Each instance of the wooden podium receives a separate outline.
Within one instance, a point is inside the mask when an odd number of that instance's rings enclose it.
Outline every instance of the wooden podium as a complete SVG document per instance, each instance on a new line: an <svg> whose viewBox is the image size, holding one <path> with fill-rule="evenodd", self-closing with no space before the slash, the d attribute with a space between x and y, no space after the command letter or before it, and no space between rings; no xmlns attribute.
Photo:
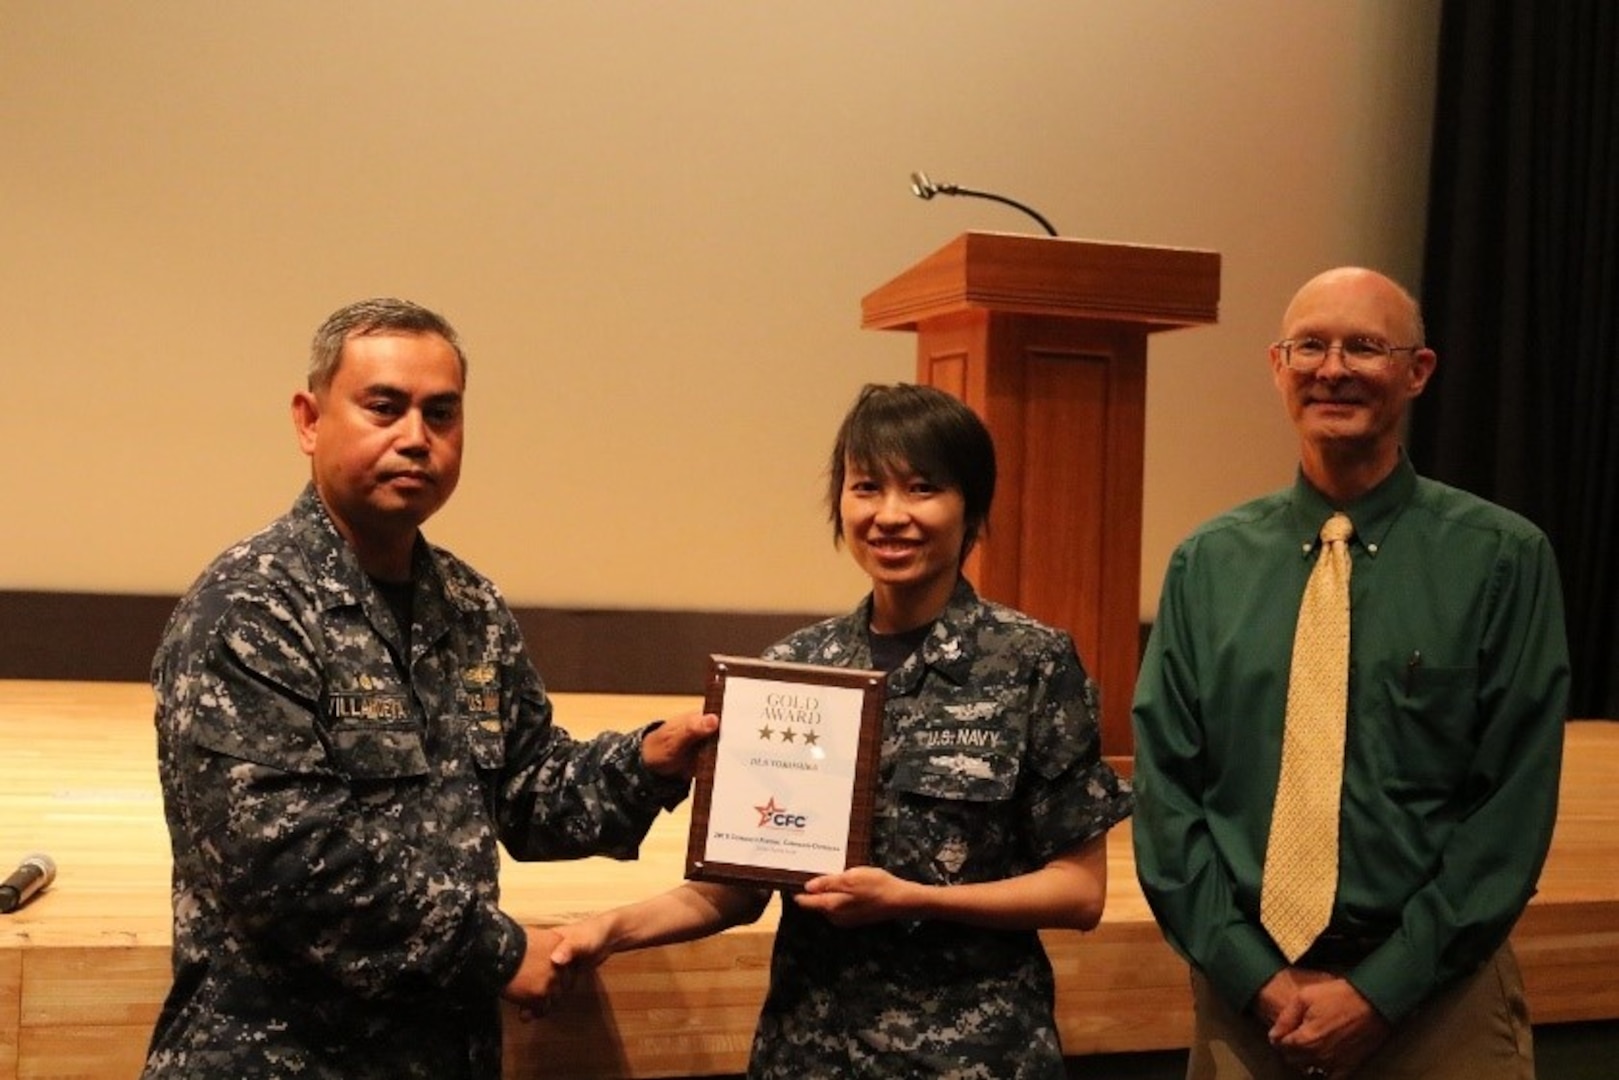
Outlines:
<svg viewBox="0 0 1619 1080"><path fill-rule="evenodd" d="M1070 632L1090 673L1102 687L1103 750L1112 759L1132 754L1130 708L1139 661L1141 540L1147 334L1156 331L1217 322L1221 257L1216 252L968 231L862 298L863 328L909 330L918 334L917 381L953 393L980 414L995 440L1000 478L987 532L968 561L967 572L982 594Z"/></svg>

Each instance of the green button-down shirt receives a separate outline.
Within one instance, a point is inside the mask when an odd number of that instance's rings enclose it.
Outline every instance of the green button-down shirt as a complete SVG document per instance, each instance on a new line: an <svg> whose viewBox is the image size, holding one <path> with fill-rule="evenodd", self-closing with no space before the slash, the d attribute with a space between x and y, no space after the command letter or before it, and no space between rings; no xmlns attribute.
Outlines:
<svg viewBox="0 0 1619 1080"><path fill-rule="evenodd" d="M1394 474L1345 510L1353 520L1351 663L1335 931L1388 939L1347 975L1383 1016L1396 1021L1449 981L1474 969L1502 943L1534 890L1555 820L1569 673L1559 578L1546 537L1525 519L1464 492L1419 477L1403 456ZM1286 963L1259 923L1260 881L1277 778L1293 635L1304 583L1319 551L1318 531L1335 509L1301 477L1291 488L1246 504L1199 528L1177 548L1169 566L1135 698L1136 856L1142 886L1169 940L1238 1009Z"/></svg>

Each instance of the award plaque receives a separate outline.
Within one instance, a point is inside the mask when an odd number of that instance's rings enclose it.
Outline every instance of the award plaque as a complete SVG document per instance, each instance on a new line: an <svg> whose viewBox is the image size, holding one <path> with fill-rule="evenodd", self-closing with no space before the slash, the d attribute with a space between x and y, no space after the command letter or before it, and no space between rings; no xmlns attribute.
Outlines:
<svg viewBox="0 0 1619 1080"><path fill-rule="evenodd" d="M705 711L720 716L720 731L698 761L687 855L686 878L752 886L795 887L813 877L869 862L885 684L883 672L713 655L706 684Z"/></svg>

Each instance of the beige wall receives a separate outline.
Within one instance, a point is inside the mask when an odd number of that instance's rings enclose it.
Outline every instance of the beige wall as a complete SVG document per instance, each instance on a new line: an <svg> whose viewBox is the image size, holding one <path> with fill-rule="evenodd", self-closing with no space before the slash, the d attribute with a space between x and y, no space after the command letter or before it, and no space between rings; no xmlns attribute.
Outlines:
<svg viewBox="0 0 1619 1080"><path fill-rule="evenodd" d="M1155 606L1161 568L1178 536L1218 509L1289 480L1294 448L1261 361L1287 293L1315 269L1347 261L1373 264L1418 282L1438 0L1058 0L991 3L962 0L329 2L0 0L0 363L7 400L0 508L0 588L178 592L214 552L284 509L305 476L286 413L311 330L334 307L363 295L400 294L437 307L459 325L472 353L468 463L460 492L429 532L487 571L521 604L828 611L850 603L861 582L829 544L819 501L824 452L843 409L861 382L911 377L911 338L858 330L859 297L964 229L1033 230L1017 213L982 201L913 199L909 171L1007 193L1040 208L1066 235L1216 249L1224 255L1222 324L1154 337L1149 388L1143 609Z"/></svg>

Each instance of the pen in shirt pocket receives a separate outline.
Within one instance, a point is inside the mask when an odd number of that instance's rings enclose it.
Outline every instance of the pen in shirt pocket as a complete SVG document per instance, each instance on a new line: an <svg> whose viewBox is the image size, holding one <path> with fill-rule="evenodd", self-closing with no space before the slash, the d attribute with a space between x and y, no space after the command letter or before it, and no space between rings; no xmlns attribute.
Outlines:
<svg viewBox="0 0 1619 1080"><path fill-rule="evenodd" d="M1405 673L1405 691L1408 696L1411 692L1418 670L1422 664L1422 654L1420 650L1413 650L1406 664Z"/></svg>

